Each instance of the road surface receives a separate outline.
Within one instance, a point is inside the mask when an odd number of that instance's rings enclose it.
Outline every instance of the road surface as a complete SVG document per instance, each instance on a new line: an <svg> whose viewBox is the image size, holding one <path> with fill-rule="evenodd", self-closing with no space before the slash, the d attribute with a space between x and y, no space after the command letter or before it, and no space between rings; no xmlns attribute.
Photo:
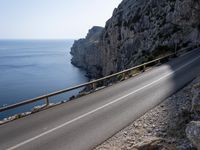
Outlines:
<svg viewBox="0 0 200 150"><path fill-rule="evenodd" d="M142 74L104 89L61 105L20 119L0 126L0 149L3 150L90 150L126 126L163 101L168 97L183 87L200 73L200 50L196 49L190 53L181 57L174 59L168 63L154 68Z"/></svg>

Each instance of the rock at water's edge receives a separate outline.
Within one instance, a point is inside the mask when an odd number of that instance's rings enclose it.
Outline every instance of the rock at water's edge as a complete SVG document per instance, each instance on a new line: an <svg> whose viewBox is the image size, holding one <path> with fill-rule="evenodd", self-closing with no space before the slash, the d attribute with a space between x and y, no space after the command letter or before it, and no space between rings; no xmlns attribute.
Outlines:
<svg viewBox="0 0 200 150"><path fill-rule="evenodd" d="M100 53L99 49L97 46L99 42L100 36L102 32L103 29L104 28L96 26L89 30L89 32L84 40L82 39L75 41L71 49L71 54L73 57L71 61L75 66L85 69L88 73L89 76L100 76L100 74L102 70L99 62L100 62L100 56L99 58Z"/></svg>

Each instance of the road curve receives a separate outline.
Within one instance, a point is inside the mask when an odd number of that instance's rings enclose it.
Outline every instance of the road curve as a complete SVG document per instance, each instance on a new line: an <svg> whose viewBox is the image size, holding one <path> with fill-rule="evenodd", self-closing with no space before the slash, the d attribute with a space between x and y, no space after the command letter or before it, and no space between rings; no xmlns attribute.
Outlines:
<svg viewBox="0 0 200 150"><path fill-rule="evenodd" d="M135 120L149 110L153 108L193 79L200 73L200 50L196 49L190 53L181 57L172 60L168 63L154 68L142 74L104 89L61 105L26 117L0 126L0 149L3 150L90 150Z"/></svg>

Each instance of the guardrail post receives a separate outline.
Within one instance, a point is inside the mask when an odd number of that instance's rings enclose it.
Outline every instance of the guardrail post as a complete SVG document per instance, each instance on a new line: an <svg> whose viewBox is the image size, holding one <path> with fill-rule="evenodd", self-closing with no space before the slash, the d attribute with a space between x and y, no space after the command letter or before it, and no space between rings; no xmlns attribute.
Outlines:
<svg viewBox="0 0 200 150"><path fill-rule="evenodd" d="M132 77L133 75L133 71L132 69L129 73L129 77Z"/></svg>
<svg viewBox="0 0 200 150"><path fill-rule="evenodd" d="M175 48L174 57L177 57L178 52L177 49L177 45Z"/></svg>
<svg viewBox="0 0 200 150"><path fill-rule="evenodd" d="M97 85L96 82L94 83L92 83L92 88L95 89L96 89Z"/></svg>
<svg viewBox="0 0 200 150"><path fill-rule="evenodd" d="M175 57L177 54L177 42L175 45Z"/></svg>
<svg viewBox="0 0 200 150"><path fill-rule="evenodd" d="M46 106L50 105L49 104L49 98L47 97L46 96L45 101Z"/></svg>
<svg viewBox="0 0 200 150"><path fill-rule="evenodd" d="M123 73L122 76L122 80L125 80L125 73Z"/></svg>
<svg viewBox="0 0 200 150"><path fill-rule="evenodd" d="M179 53L175 52L174 55L174 57L177 57L177 54Z"/></svg>
<svg viewBox="0 0 200 150"><path fill-rule="evenodd" d="M159 64L161 64L161 60L159 58L158 63Z"/></svg>
<svg viewBox="0 0 200 150"><path fill-rule="evenodd" d="M132 71L129 71L128 74L128 78L131 78L132 76Z"/></svg>
<svg viewBox="0 0 200 150"><path fill-rule="evenodd" d="M145 72L146 66L147 65L143 65L143 72Z"/></svg>

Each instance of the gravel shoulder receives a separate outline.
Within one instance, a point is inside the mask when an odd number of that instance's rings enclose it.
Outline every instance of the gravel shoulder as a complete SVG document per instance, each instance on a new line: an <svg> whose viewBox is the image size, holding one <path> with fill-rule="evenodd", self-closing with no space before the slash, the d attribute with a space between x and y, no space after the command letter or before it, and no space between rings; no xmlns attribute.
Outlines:
<svg viewBox="0 0 200 150"><path fill-rule="evenodd" d="M188 139L186 135L185 131L187 124L193 120L198 120L200 115L195 113L191 111L192 107L192 99L193 95L192 90L195 85L200 83L200 76L193 81L184 88L178 92L150 111L141 117L109 139L94 149L97 150L174 150L194 150L196 149Z"/></svg>

